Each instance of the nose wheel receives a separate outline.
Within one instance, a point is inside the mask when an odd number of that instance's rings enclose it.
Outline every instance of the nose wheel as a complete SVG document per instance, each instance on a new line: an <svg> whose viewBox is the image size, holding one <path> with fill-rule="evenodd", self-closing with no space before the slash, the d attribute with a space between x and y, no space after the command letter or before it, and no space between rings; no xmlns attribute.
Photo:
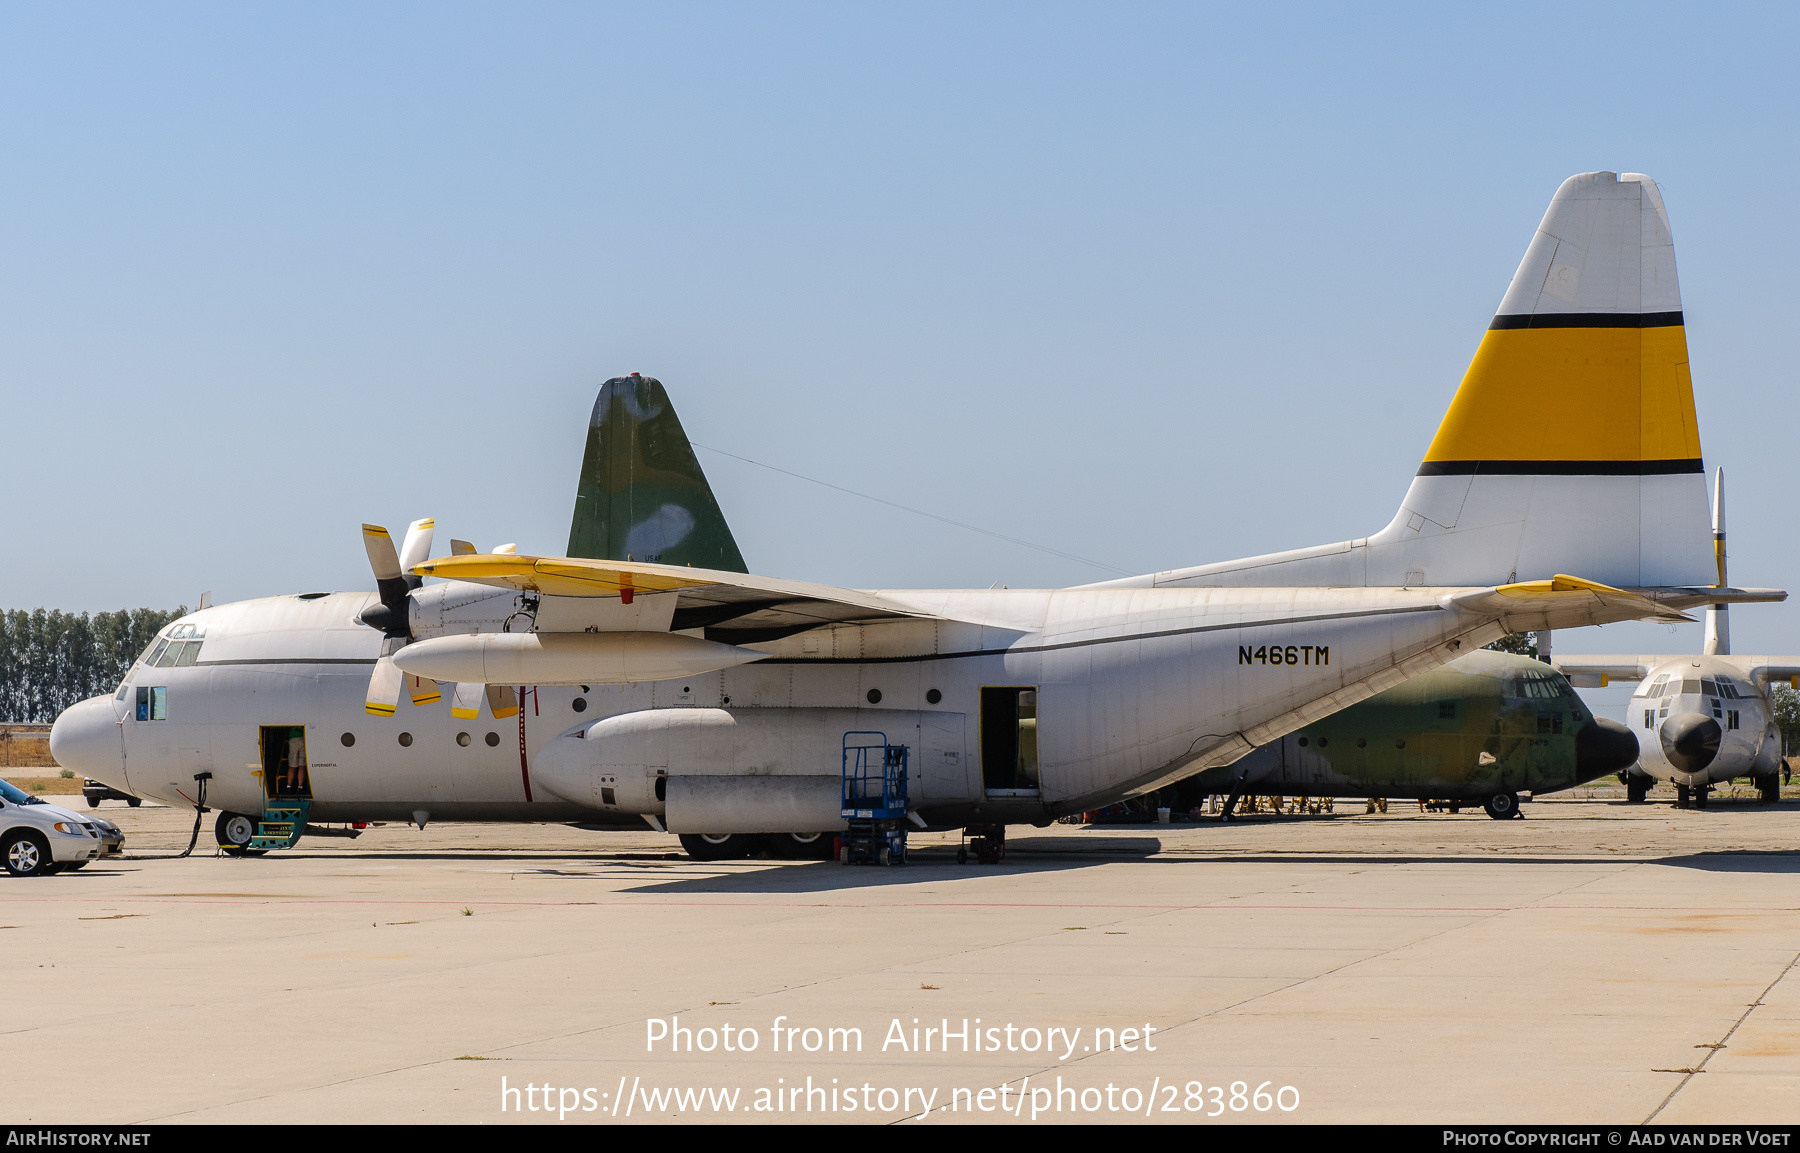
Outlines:
<svg viewBox="0 0 1800 1153"><path fill-rule="evenodd" d="M258 823L256 819L246 815L221 811L215 824L215 837L222 850L229 855L260 855L261 850L253 850L248 847L257 834Z"/></svg>

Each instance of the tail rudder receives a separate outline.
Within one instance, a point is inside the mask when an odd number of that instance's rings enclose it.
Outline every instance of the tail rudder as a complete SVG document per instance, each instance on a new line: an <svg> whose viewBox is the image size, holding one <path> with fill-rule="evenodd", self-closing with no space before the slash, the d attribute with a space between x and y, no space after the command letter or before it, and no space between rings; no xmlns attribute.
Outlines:
<svg viewBox="0 0 1800 1153"><path fill-rule="evenodd" d="M731 572L747 572L744 560L662 384L654 378L633 374L607 380L601 387L592 411L566 556L695 566Z"/></svg>

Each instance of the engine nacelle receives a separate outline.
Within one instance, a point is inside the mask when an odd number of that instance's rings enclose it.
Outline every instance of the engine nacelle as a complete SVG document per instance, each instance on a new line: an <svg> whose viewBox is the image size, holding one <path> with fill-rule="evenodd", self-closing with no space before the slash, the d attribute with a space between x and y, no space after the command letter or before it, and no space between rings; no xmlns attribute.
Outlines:
<svg viewBox="0 0 1800 1153"><path fill-rule="evenodd" d="M406 673L428 679L458 683L513 684L572 684L649 682L695 676L766 658L768 653L675 633L639 632L479 633L425 639L402 647L394 656L394 664Z"/></svg>

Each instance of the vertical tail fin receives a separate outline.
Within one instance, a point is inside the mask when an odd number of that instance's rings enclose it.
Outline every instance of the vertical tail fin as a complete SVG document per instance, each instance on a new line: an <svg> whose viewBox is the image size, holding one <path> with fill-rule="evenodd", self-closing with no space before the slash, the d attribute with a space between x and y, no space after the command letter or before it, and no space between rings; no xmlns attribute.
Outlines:
<svg viewBox="0 0 1800 1153"><path fill-rule="evenodd" d="M1107 584L1481 586L1569 573L1620 587L1707 585L1714 577L1706 552L1706 493L1672 239L1660 191L1646 175L1593 172L1570 177L1556 192L1392 523L1371 538L1112 582Z"/></svg>
<svg viewBox="0 0 1800 1153"><path fill-rule="evenodd" d="M592 412L566 556L596 559L631 560L747 572L743 558L664 389L659 380L634 374L607 380L601 387Z"/></svg>
<svg viewBox="0 0 1800 1153"><path fill-rule="evenodd" d="M1713 538L1718 587L1728 587L1723 471L1722 467L1716 469L1712 508ZM1703 654L1730 655L1730 637L1727 604L1710 604L1705 611L1705 632Z"/></svg>

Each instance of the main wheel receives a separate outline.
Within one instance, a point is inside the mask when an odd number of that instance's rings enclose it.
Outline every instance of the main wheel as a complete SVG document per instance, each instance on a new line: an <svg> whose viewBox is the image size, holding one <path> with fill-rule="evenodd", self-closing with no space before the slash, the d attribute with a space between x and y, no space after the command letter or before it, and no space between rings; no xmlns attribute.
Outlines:
<svg viewBox="0 0 1800 1153"><path fill-rule="evenodd" d="M1763 803L1777 803L1780 799L1781 782L1779 774L1773 774L1756 780L1760 793L1759 799Z"/></svg>
<svg viewBox="0 0 1800 1153"><path fill-rule="evenodd" d="M1485 811L1492 819L1508 819L1518 816L1518 800L1516 795L1511 792L1496 794L1486 799L1483 805Z"/></svg>
<svg viewBox="0 0 1800 1153"><path fill-rule="evenodd" d="M1690 790L1688 786L1677 784L1676 789L1677 796L1674 807L1678 809L1688 809L1690 806Z"/></svg>
<svg viewBox="0 0 1800 1153"><path fill-rule="evenodd" d="M1655 783L1651 780L1628 775L1625 782L1627 790L1628 803L1642 803Z"/></svg>
<svg viewBox="0 0 1800 1153"><path fill-rule="evenodd" d="M97 808L100 802L100 798L90 796L85 798L87 806L90 808Z"/></svg>
<svg viewBox="0 0 1800 1153"><path fill-rule="evenodd" d="M0 857L3 857L6 870L13 876L48 876L56 871L49 844L40 834L28 829L18 829L9 834L0 846Z"/></svg>
<svg viewBox="0 0 1800 1153"><path fill-rule="evenodd" d="M128 807L135 808L139 807L142 802L140 798L134 796L127 799Z"/></svg>
<svg viewBox="0 0 1800 1153"><path fill-rule="evenodd" d="M255 819L246 815L221 811L215 825L215 836L219 845L229 851L244 851L256 835L258 823Z"/></svg>
<svg viewBox="0 0 1800 1153"><path fill-rule="evenodd" d="M1699 786L1694 789L1693 796L1693 804L1696 809L1707 809L1710 786Z"/></svg>
<svg viewBox="0 0 1800 1153"><path fill-rule="evenodd" d="M785 833L770 835L766 838L772 852L779 858L801 860L825 860L831 858L832 836L824 833Z"/></svg>
<svg viewBox="0 0 1800 1153"><path fill-rule="evenodd" d="M740 859L748 855L754 847L757 838L746 834L680 834L679 839L685 851L695 860L710 861Z"/></svg>

